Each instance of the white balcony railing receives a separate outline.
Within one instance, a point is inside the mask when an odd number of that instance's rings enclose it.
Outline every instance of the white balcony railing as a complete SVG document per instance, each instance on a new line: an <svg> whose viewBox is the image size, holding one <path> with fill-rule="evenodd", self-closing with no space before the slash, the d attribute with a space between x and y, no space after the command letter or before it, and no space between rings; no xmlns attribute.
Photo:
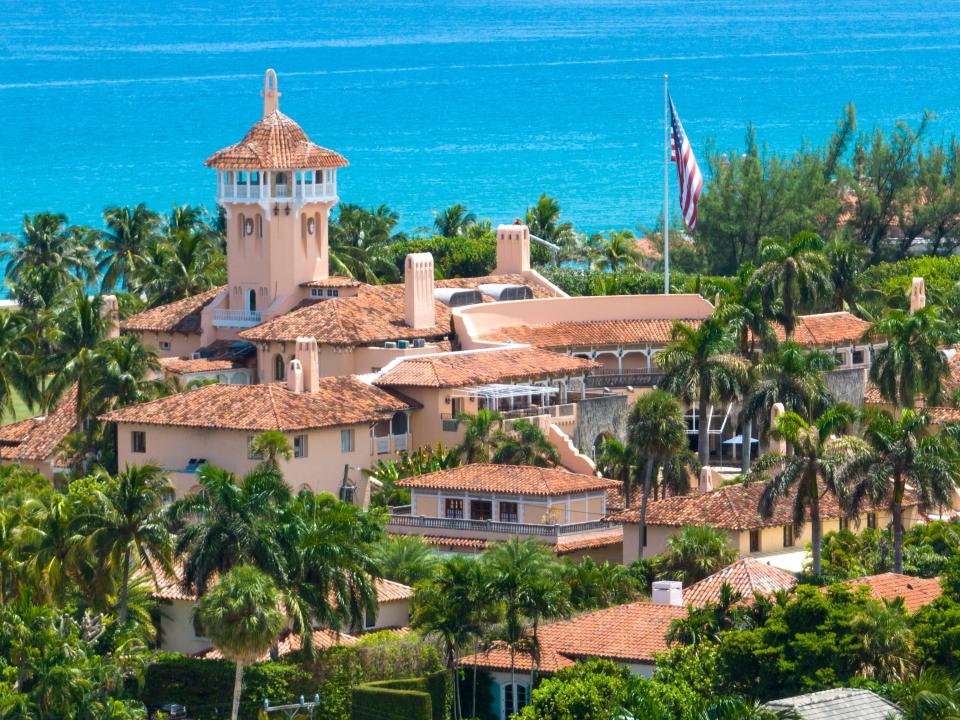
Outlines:
<svg viewBox="0 0 960 720"><path fill-rule="evenodd" d="M377 454L385 454L390 452L390 436L386 436L382 437L375 437L375 447Z"/></svg>
<svg viewBox="0 0 960 720"><path fill-rule="evenodd" d="M261 312L254 310L240 310L218 309L214 311L213 326L222 327L246 328L252 327L261 323Z"/></svg>
<svg viewBox="0 0 960 720"><path fill-rule="evenodd" d="M251 200L256 201L283 201L292 199L301 201L318 200L332 200L337 194L336 181L324 183L316 183L276 184L272 186L266 184L250 183L226 183L221 185L217 201Z"/></svg>

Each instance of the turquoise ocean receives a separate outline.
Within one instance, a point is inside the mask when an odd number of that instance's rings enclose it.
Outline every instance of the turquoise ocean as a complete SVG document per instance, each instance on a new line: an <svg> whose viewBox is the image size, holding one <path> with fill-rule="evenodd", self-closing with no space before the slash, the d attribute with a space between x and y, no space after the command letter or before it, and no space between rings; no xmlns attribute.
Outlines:
<svg viewBox="0 0 960 720"><path fill-rule="evenodd" d="M105 205L145 202L162 211L175 202L213 204L215 179L202 163L214 150L237 141L260 114L263 70L274 66L280 75L281 109L300 123L315 142L344 153L352 165L340 173L339 196L346 202L393 207L407 230L432 223L432 211L458 201L496 222L511 221L542 191L558 196L567 218L586 231L653 223L662 206L662 74L668 72L677 109L700 156L708 140L721 148L741 147L748 121L772 150L785 151L826 140L847 101L856 102L862 127L917 120L925 109L936 113L932 139L960 131L960 2L703 0L619 2L572 0L474 0L423 2L140 0L127 1L0 0L0 232L15 232L25 211L65 211L73 222L97 223Z"/></svg>

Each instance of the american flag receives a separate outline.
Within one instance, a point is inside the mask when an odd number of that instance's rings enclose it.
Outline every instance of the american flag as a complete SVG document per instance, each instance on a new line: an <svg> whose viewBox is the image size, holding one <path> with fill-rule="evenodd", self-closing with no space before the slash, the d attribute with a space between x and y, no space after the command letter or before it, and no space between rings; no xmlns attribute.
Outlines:
<svg viewBox="0 0 960 720"><path fill-rule="evenodd" d="M671 131L670 135L671 149L671 161L676 162L679 181L680 203L684 221L691 230L695 230L697 222L697 207L703 183L703 177L699 168L690 143L685 133L671 97L669 101Z"/></svg>

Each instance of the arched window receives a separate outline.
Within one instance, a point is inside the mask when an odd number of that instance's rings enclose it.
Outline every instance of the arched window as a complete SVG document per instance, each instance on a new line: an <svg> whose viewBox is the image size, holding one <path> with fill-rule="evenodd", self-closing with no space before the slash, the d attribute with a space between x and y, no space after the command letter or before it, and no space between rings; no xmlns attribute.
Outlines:
<svg viewBox="0 0 960 720"><path fill-rule="evenodd" d="M250 289L248 292L248 305L247 309L250 311L256 311L257 307L257 303L256 296L257 298L256 290Z"/></svg>
<svg viewBox="0 0 960 720"><path fill-rule="evenodd" d="M527 699L527 688L519 684L513 685L507 683L504 687L504 718L509 718L528 704ZM514 708L514 686L516 690L516 708Z"/></svg>
<svg viewBox="0 0 960 720"><path fill-rule="evenodd" d="M286 364L284 358L280 353L275 356L274 363L275 366L274 371L276 381L285 381L285 370Z"/></svg>

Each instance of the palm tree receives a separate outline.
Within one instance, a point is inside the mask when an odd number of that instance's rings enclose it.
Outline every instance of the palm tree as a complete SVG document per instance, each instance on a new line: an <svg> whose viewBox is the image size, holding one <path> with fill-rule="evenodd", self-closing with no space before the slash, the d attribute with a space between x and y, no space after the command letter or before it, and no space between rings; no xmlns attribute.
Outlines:
<svg viewBox="0 0 960 720"><path fill-rule="evenodd" d="M517 707L515 659L518 650L531 653L532 677L534 681L539 658L538 628L540 620L566 615L569 611L569 599L567 587L560 579L560 566L544 544L532 539L512 538L506 542L496 545L486 553L484 559L488 581L487 591L502 602L504 619L499 636L509 649L511 661L511 677L513 708Z"/></svg>
<svg viewBox="0 0 960 720"><path fill-rule="evenodd" d="M276 522L278 530L282 561L266 569L276 580L293 630L301 633L305 649L312 652L312 628L314 623L336 630L362 626L364 616L373 617L377 609L375 579L381 575L376 562L376 548L383 539L382 522L379 515L369 515L354 505L340 501L327 493L317 495L304 490L283 509Z"/></svg>
<svg viewBox="0 0 960 720"><path fill-rule="evenodd" d="M455 419L465 425L464 437L459 449L464 463L468 464L482 462L489 462L495 437L502 432L504 418L498 411L483 408L478 410L475 415L464 413L459 414Z"/></svg>
<svg viewBox="0 0 960 720"><path fill-rule="evenodd" d="M250 455L259 458L264 466L275 470L279 469L279 459L290 461L293 456L293 449L287 436L279 430L268 430L260 433L253 438L250 447Z"/></svg>
<svg viewBox="0 0 960 720"><path fill-rule="evenodd" d="M794 493L793 510L793 525L798 532L805 523L808 513L810 519L814 577L819 578L821 573L821 553L822 531L820 513L820 498L823 491L837 494L836 469L841 460L841 448L832 436L846 427L854 420L856 414L852 407L841 404L825 411L814 422L809 423L796 413L788 412L778 418L773 429L775 434L791 444L793 452L787 455L777 452L766 453L757 460L747 477L747 481L761 481L766 483L759 505L761 515L768 518L772 515L779 499Z"/></svg>
<svg viewBox="0 0 960 720"><path fill-rule="evenodd" d="M728 534L713 527L701 526L686 526L669 538L666 551L657 561L657 566L662 576L682 581L685 586L692 584L718 571L733 562L737 556L737 552L730 544Z"/></svg>
<svg viewBox="0 0 960 720"><path fill-rule="evenodd" d="M698 407L698 451L701 464L707 465L709 457L709 411L712 402L720 402L732 398L747 382L750 372L749 362L734 353L734 339L728 327L717 319L709 318L696 328L679 322L674 324L671 342L657 356L657 362L666 373L660 384L662 388L690 403L696 402Z"/></svg>
<svg viewBox="0 0 960 720"><path fill-rule="evenodd" d="M413 534L398 534L382 542L375 551L375 557L379 570L385 578L411 586L423 581L428 580L434 576L441 557L426 543L421 536Z"/></svg>
<svg viewBox="0 0 960 720"><path fill-rule="evenodd" d="M870 336L878 340L886 340L887 345L876 350L870 369L870 378L877 386L884 399L898 407L913 407L918 396L925 397L930 404L937 404L940 395L942 378L950 376L950 369L946 359L939 347L946 334L946 323L940 318L935 306L927 306L911 314L897 309L888 311L871 329Z"/></svg>
<svg viewBox="0 0 960 720"><path fill-rule="evenodd" d="M756 369L759 378L746 404L746 412L750 418L769 418L774 403L782 403L787 411L795 412L810 421L815 418L834 401L825 380L825 373L834 368L837 363L830 354L817 350L807 350L792 341L787 341L774 351L765 353L757 362Z"/></svg>
<svg viewBox="0 0 960 720"><path fill-rule="evenodd" d="M560 462L560 454L540 427L525 419L516 419L509 431L499 433L494 439L494 446L491 462L497 464L524 465L540 467L556 467Z"/></svg>
<svg viewBox="0 0 960 720"><path fill-rule="evenodd" d="M619 480L622 484L626 508L632 507L632 495L633 485L636 479L638 461L633 444L629 443L625 445L614 437L607 437L602 442L597 462L598 470L604 477Z"/></svg>
<svg viewBox="0 0 960 720"><path fill-rule="evenodd" d="M34 348L25 334L25 324L22 316L11 312L2 312L0 316L0 415L9 414L15 418L14 398L17 393L29 399L32 385L27 366L28 357Z"/></svg>
<svg viewBox="0 0 960 720"><path fill-rule="evenodd" d="M531 234L549 242L559 245L568 244L576 239L571 223L560 223L561 208L557 200L544 193L538 199L536 204L528 208L525 217L525 222L528 226Z"/></svg>
<svg viewBox="0 0 960 720"><path fill-rule="evenodd" d="M7 533L11 544L11 560L22 569L38 591L37 596L54 603L63 604L72 573L76 570L76 555L82 536L77 533L75 509L64 495L49 488L44 488L28 494L18 512L18 523L9 528Z"/></svg>
<svg viewBox="0 0 960 720"><path fill-rule="evenodd" d="M776 307L787 338L792 337L798 316L802 309L813 305L827 294L830 287L830 268L824 253L825 247L820 237L811 232L801 232L789 240L778 238L768 238L761 243L759 254L760 267L755 271L751 281L768 307Z"/></svg>
<svg viewBox="0 0 960 720"><path fill-rule="evenodd" d="M830 269L831 286L833 290L831 306L832 310L841 310L853 307L859 296L859 278L866 265L866 254L862 245L847 239L834 239L826 246L826 253Z"/></svg>
<svg viewBox="0 0 960 720"><path fill-rule="evenodd" d="M836 481L848 513L854 516L865 500L875 504L885 503L890 510L894 541L894 572L903 573L903 506L907 485L917 494L925 508L948 503L960 480L960 458L955 444L947 433L933 435L931 419L925 412L905 409L896 417L883 410L868 410L862 438L850 438L844 441L845 458L837 473Z"/></svg>
<svg viewBox="0 0 960 720"><path fill-rule="evenodd" d="M639 558L643 558L646 528L645 520L654 472L657 466L667 463L673 455L682 451L687 446L686 425L679 403L667 392L658 389L638 397L631 409L627 419L627 431L630 445L638 460L644 462L644 471L641 504L639 512Z"/></svg>
<svg viewBox="0 0 960 720"><path fill-rule="evenodd" d="M434 227L437 232L444 237L451 238L462 236L470 226L476 224L477 220L476 215L468 210L464 205L458 202L438 212L435 212Z"/></svg>
<svg viewBox="0 0 960 720"><path fill-rule="evenodd" d="M610 230L606 238L601 239L597 252L596 264L599 268L615 273L625 267L636 266L642 258L642 254L638 251L635 245L635 236L632 231L624 229L618 231Z"/></svg>
<svg viewBox="0 0 960 720"><path fill-rule="evenodd" d="M340 204L337 221L330 224L330 245L329 252L330 266L341 274L374 284L396 277L397 269L383 252L386 246L403 238L402 234L394 234L393 230L399 220L398 214L384 205L371 210L363 209L355 204Z"/></svg>
<svg viewBox="0 0 960 720"><path fill-rule="evenodd" d="M278 590L269 576L251 566L241 565L225 574L214 589L202 598L199 607L199 618L205 633L226 658L234 660L236 667L231 719L237 720L239 709L243 669L243 665L254 661L266 652L281 632L285 618L278 608L280 598Z"/></svg>
<svg viewBox="0 0 960 720"><path fill-rule="evenodd" d="M168 510L173 524L184 527L178 531L174 552L179 557L184 556L184 587L200 596L204 594L211 579L239 564L251 563L274 575L280 572L284 564L276 520L279 506L289 501L290 491L282 477L269 469L260 468L247 475L239 482L231 472L209 465L203 465L198 472L199 491L175 502Z"/></svg>
<svg viewBox="0 0 960 720"><path fill-rule="evenodd" d="M735 696L720 699L712 704L702 713L701 720L802 720L802 716L793 708L768 708L759 701L744 697Z"/></svg>
<svg viewBox="0 0 960 720"><path fill-rule="evenodd" d="M598 564L588 556L577 562L564 560L563 571L565 580L570 587L570 605L577 610L593 610L630 602L636 599L642 588L639 582L624 565L617 563L612 564L607 561Z"/></svg>
<svg viewBox="0 0 960 720"><path fill-rule="evenodd" d="M140 280L153 305L170 302L203 292L225 282L226 257L220 247L218 235L205 220L203 208L187 206L175 206L166 220L162 231L146 249L143 254L148 261L143 263L140 272Z"/></svg>
<svg viewBox="0 0 960 720"><path fill-rule="evenodd" d="M77 228L67 227L67 217L61 214L39 213L32 216L24 216L20 238L6 235L1 238L10 248L0 252L0 260L6 261L5 276L10 283L17 284L26 279L37 268L44 268L49 273L47 277L56 278L55 284L58 289L70 284L79 276L92 279L93 265L90 254L96 235L87 228Z"/></svg>
<svg viewBox="0 0 960 720"><path fill-rule="evenodd" d="M136 568L146 563L152 570L152 563L147 563L148 559L158 563L165 569L169 569L171 561L172 539L166 528L162 512L164 504L173 498L173 488L164 472L157 465L129 466L107 481L107 490L98 494L99 505L95 516L88 519L94 528L88 539L89 546L102 553L101 557L121 557L121 583L119 605L119 622L125 625L127 618L127 599L132 563Z"/></svg>
<svg viewBox="0 0 960 720"><path fill-rule="evenodd" d="M882 682L903 682L913 677L916 651L913 632L903 598L899 596L893 600L870 601L850 619L850 631L860 641L856 649L860 668L857 674Z"/></svg>
<svg viewBox="0 0 960 720"><path fill-rule="evenodd" d="M457 718L463 716L456 680L456 673L459 657L463 648L481 634L484 609L483 578L480 561L472 557L454 555L444 559L439 565L436 576L418 585L412 604L411 625L426 637L438 640L443 650L444 664L450 676L450 687L454 688L451 699L452 705L452 717Z"/></svg>
<svg viewBox="0 0 960 720"><path fill-rule="evenodd" d="M898 698L899 704L904 710L904 720L960 720L960 682L941 668L935 667L925 667L920 670L916 677L903 683L904 698Z"/></svg>
<svg viewBox="0 0 960 720"><path fill-rule="evenodd" d="M104 211L103 216L108 229L101 238L97 269L102 275L101 288L103 292L111 292L119 286L125 289L136 290L140 288L137 273L141 269L143 257L155 239L160 227L161 220L158 214L141 203L133 207L109 207Z"/></svg>

